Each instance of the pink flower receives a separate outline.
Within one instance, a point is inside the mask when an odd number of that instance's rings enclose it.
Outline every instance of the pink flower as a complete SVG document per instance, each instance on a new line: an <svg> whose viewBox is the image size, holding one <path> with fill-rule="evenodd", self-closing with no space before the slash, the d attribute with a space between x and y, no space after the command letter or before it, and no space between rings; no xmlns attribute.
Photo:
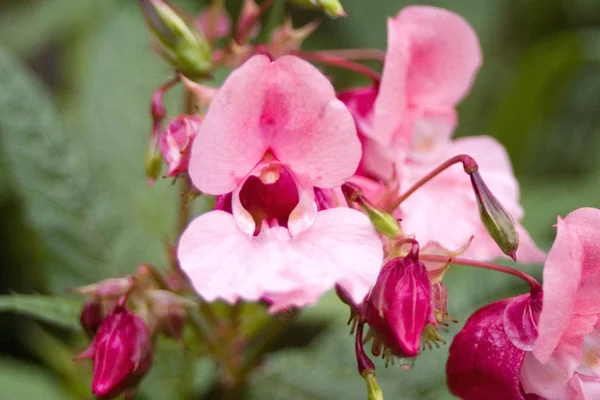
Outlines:
<svg viewBox="0 0 600 400"><path fill-rule="evenodd" d="M165 131L159 136L159 146L162 154L168 165L168 171L167 176L174 176L186 171L188 167L190 149L192 143L200 128L202 122L199 118L189 115L181 115L170 123Z"/></svg>
<svg viewBox="0 0 600 400"><path fill-rule="evenodd" d="M226 301L269 299L273 310L314 303L322 293L339 282L357 303L363 299L378 273L382 257L381 243L367 216L350 208L335 208L318 211L313 188L335 188L354 173L360 159L361 149L350 113L336 97L330 82L312 65L294 56L285 56L273 61L261 54L253 57L230 75L214 99L192 147L189 172L194 185L203 192L214 195L231 194L231 213L221 210L206 213L193 220L180 239L178 257L182 268L199 294L209 301L220 298Z"/></svg>
<svg viewBox="0 0 600 400"><path fill-rule="evenodd" d="M600 210L592 208L582 208L572 212L564 219L559 218L557 225L557 237L548 255L544 270L544 302L539 321L539 335L533 346L533 351L526 356L521 373L521 382L526 393L534 393L546 399L580 399L591 400L600 398Z"/></svg>
<svg viewBox="0 0 600 400"><path fill-rule="evenodd" d="M405 191L444 161L456 155L467 154L479 162L481 174L491 190L509 213L518 221L524 215L519 203L519 189L507 155L502 146L492 138L484 136L450 139L458 120L455 107L469 90L481 63L481 52L476 34L463 18L449 11L427 6L413 6L403 9L395 18L388 19L388 48L379 89L371 88L356 89L342 93L340 97L353 113L363 144L363 156L359 173L387 183L395 176L400 192ZM468 178L460 166L456 165L441 173L404 201L397 212L406 233L412 234L422 243L436 241L445 249L456 250L473 238L464 256L484 260L498 257L503 254L487 233L479 218L476 201ZM521 262L541 262L544 257L523 227L519 225L520 245L516 255Z"/></svg>

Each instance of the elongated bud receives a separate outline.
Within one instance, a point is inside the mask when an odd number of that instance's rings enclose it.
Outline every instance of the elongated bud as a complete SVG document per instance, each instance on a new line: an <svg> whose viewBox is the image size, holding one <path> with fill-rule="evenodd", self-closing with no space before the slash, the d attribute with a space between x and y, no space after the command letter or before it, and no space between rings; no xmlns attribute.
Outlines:
<svg viewBox="0 0 600 400"><path fill-rule="evenodd" d="M217 1L213 1L209 7L202 11L198 18L196 20L196 26L201 30L208 41L213 41L228 36L231 32L231 25L232 27L231 17L224 6L224 0L219 0Z"/></svg>
<svg viewBox="0 0 600 400"><path fill-rule="evenodd" d="M514 220L510 214L508 213L486 185L479 172L475 170L470 173L471 182L476 196L481 219L484 225L491 236L505 254L516 260L516 253L519 243L519 237Z"/></svg>
<svg viewBox="0 0 600 400"><path fill-rule="evenodd" d="M159 137L154 135L153 135L149 141L147 150L146 152L144 165L145 169L145 174L148 179L149 184L151 184L159 177L162 165L163 158L158 144Z"/></svg>
<svg viewBox="0 0 600 400"><path fill-rule="evenodd" d="M84 295L92 297L107 298L111 298L115 299L124 295L129 292L133 285L133 280L129 277L125 277L123 278L110 278L85 286L70 289L70 292Z"/></svg>
<svg viewBox="0 0 600 400"><path fill-rule="evenodd" d="M431 305L431 287L425 266L418 260L419 248L418 242L414 241L410 252L404 257L393 258L383 266L375 284L366 301L366 319L369 325L376 333L393 355L401 357L415 357L419 352L421 345L421 338L426 325L433 319Z"/></svg>
<svg viewBox="0 0 600 400"><path fill-rule="evenodd" d="M210 72L212 65L212 57L210 48L202 33L180 13L173 8L164 0L139 0L142 9L157 49L169 62L175 69L192 78L206 75Z"/></svg>
<svg viewBox="0 0 600 400"><path fill-rule="evenodd" d="M347 16L340 1L338 0L289 0L290 2L303 8L316 9L323 11L327 15L332 18L343 17Z"/></svg>
<svg viewBox="0 0 600 400"><path fill-rule="evenodd" d="M93 370L92 391L98 399L109 399L114 398L125 392L136 388L140 381L150 369L152 364L152 343L150 333L144 321L129 311L123 305L119 305L103 321L90 347L76 358L93 358Z"/></svg>
<svg viewBox="0 0 600 400"><path fill-rule="evenodd" d="M342 186L342 191L347 201L359 204L362 209L369 218L376 229L382 234L390 238L397 238L403 235L403 231L398 222L393 216L385 211L378 208L369 201L364 194L361 188L354 184L346 182Z"/></svg>
<svg viewBox="0 0 600 400"><path fill-rule="evenodd" d="M367 374L372 373L375 369L374 363L370 359L366 354L363 347L363 337L364 323L359 323L356 331L355 340L355 351L357 362L358 371L360 375L364 377Z"/></svg>

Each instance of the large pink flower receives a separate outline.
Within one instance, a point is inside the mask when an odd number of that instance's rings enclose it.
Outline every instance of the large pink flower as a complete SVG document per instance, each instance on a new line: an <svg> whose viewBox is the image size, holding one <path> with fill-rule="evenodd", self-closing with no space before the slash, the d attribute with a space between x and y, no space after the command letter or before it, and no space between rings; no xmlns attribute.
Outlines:
<svg viewBox="0 0 600 400"><path fill-rule="evenodd" d="M455 107L469 90L481 63L481 53L476 34L463 18L447 10L424 6L413 6L403 9L395 18L388 19L388 47L380 88L360 88L341 93L340 97L353 113L363 144L363 156L359 173L379 181L388 182L395 176L400 191L405 191L446 159L464 152L479 161L481 175L498 199L517 221L524 215L518 201L518 183L514 177L508 157L501 145L490 137L470 137L452 140L451 136L457 122ZM474 237L465 255L478 259L491 259L503 255L489 236L479 218L476 201L469 180L459 165L441 173L402 203L397 216L403 219L403 229L422 243L435 241L449 250L459 249ZM517 256L522 262L542 262L544 255L535 245L523 227L519 226L520 244Z"/></svg>
<svg viewBox="0 0 600 400"><path fill-rule="evenodd" d="M557 226L557 236L555 242L548 255L544 270L544 300L539 322L539 335L533 346L533 351L526 356L521 373L521 382L526 393L535 393L548 400L561 399L595 400L600 399L600 210L591 208L581 208L570 213L564 220L559 218Z"/></svg>
<svg viewBox="0 0 600 400"><path fill-rule="evenodd" d="M220 298L232 303L239 298L250 300L265 298L271 301L273 310L314 303L322 293L339 283L360 303L378 274L382 256L380 240L366 216L352 209L340 208L317 211L314 188L333 188L340 185L354 173L359 162L361 149L351 114L336 97L332 85L315 67L296 57L286 56L273 61L262 55L256 55L231 74L213 101L192 148L189 171L193 183L202 192L214 195L232 193L231 212L215 211L206 213L193 220L180 239L178 257L182 268L199 294L209 301Z"/></svg>

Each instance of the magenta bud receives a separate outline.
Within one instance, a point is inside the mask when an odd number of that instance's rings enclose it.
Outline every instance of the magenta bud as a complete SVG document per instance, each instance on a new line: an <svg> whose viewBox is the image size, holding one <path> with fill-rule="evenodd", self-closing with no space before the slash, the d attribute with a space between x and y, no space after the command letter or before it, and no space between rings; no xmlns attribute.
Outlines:
<svg viewBox="0 0 600 400"><path fill-rule="evenodd" d="M531 326L524 326L522 322L527 320L522 313L527 310L539 314L537 305L527 306L531 302L528 294L509 299L505 299L488 305L475 312L467 321L464 327L454 338L449 351L449 357L446 368L448 385L452 393L464 400L502 400L506 399L525 400L520 381L520 372L526 351L516 346L509 336L518 337L527 337L530 333ZM510 320L510 336L507 333L506 319ZM528 331L522 334L517 334L513 331ZM537 315L531 315L532 319L537 320ZM538 301L534 299L532 303Z"/></svg>
<svg viewBox="0 0 600 400"><path fill-rule="evenodd" d="M173 176L187 171L192 142L198 133L202 122L198 117L187 115L181 115L170 123L165 131L159 136L159 145L162 155L168 166L168 171L167 176Z"/></svg>
<svg viewBox="0 0 600 400"><path fill-rule="evenodd" d="M519 237L514 220L510 214L504 208L497 198L492 193L483 180L480 174L476 169L469 173L474 192L476 196L481 220L491 236L503 252L505 254L516 260L516 253L519 243Z"/></svg>
<svg viewBox="0 0 600 400"><path fill-rule="evenodd" d="M76 358L93 358L93 370L92 391L97 398L104 399L112 399L127 391L135 388L150 369L152 364L152 342L149 330L144 321L129 311L123 305L119 305L102 322L89 348Z"/></svg>
<svg viewBox="0 0 600 400"><path fill-rule="evenodd" d="M95 335L101 324L104 318L103 314L102 305L99 301L95 300L89 300L85 303L80 316L80 322L85 331L87 332L90 337Z"/></svg>
<svg viewBox="0 0 600 400"><path fill-rule="evenodd" d="M133 286L133 281L131 277L124 277L122 278L110 278L85 286L74 288L70 290L71 292L92 297L107 298L117 299L128 293Z"/></svg>
<svg viewBox="0 0 600 400"><path fill-rule="evenodd" d="M393 355L401 357L415 357L419 352L423 331L432 317L431 300L431 286L425 266L418 259L419 245L414 241L408 256L391 259L384 265L372 290L366 302L366 319L371 328L377 333L385 345Z"/></svg>

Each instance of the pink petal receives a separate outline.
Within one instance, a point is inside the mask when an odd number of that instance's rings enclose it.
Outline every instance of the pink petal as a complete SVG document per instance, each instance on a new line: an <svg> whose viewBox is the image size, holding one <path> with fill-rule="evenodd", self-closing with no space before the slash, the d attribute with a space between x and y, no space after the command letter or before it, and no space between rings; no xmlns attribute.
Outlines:
<svg viewBox="0 0 600 400"><path fill-rule="evenodd" d="M574 394L574 398L584 400L591 400L600 399L600 379L596 377L592 377L576 373L574 377L568 383L569 387L573 390Z"/></svg>
<svg viewBox="0 0 600 400"><path fill-rule="evenodd" d="M381 241L367 217L360 212L347 208L334 208L318 212L314 224L308 229L298 234L286 249L286 259L290 261L285 272L292 280L303 283L297 288L302 290L304 294L295 296L294 305L299 306L315 303L322 293L339 283L357 304L362 301L377 278L383 257Z"/></svg>
<svg viewBox="0 0 600 400"><path fill-rule="evenodd" d="M201 215L192 221L180 238L178 250L178 258L182 269L197 292L208 301L219 299L232 303L238 299L257 300L261 298L262 294L274 289L289 290L296 284L281 274L283 259L277 240L267 240L264 236L256 239L240 231L232 215L222 211L213 211Z"/></svg>
<svg viewBox="0 0 600 400"><path fill-rule="evenodd" d="M366 86L368 87L355 88L344 91L338 94L338 98L343 102L350 111L353 116L359 133L367 137L372 138L373 112L374 103L378 93L377 87L372 86Z"/></svg>
<svg viewBox="0 0 600 400"><path fill-rule="evenodd" d="M206 194L222 194L233 190L263 157L269 149L279 161L288 165L296 175L309 178L313 185L326 188L338 186L355 171L361 155L361 148L351 115L342 103L336 99L332 85L314 66L294 56L285 56L271 62L267 56L259 55L253 57L229 76L215 98L207 114L199 134L193 145L190 163L190 175L195 185Z"/></svg>
<svg viewBox="0 0 600 400"><path fill-rule="evenodd" d="M558 218L556 239L548 255L544 270L544 304L539 324L539 336L533 350L536 357L543 362L547 361L558 344L563 334L572 322L572 318L575 313L584 314L591 314L600 312L600 260L598 255L600 234L597 230L600 226L600 209L582 208L571 213L564 219Z"/></svg>
<svg viewBox="0 0 600 400"><path fill-rule="evenodd" d="M412 104L444 106L455 106L469 91L482 62L482 56L477 35L467 21L460 16L447 10L425 6L405 7L395 18L388 20L389 38L396 36L405 37L409 44L407 55L405 46L399 49L389 46L389 55L386 59L387 64L409 62L406 66L406 96Z"/></svg>
<svg viewBox="0 0 600 400"><path fill-rule="evenodd" d="M280 227L262 230L259 236L252 236L240 231L232 215L221 211L208 212L194 219L180 238L178 256L181 267L198 293L209 302L220 298L233 304L239 298L254 301L266 297L273 302L272 307L273 311L295 306L314 304L323 293L338 283L342 284L355 299L361 300L375 280L383 257L380 239L366 216L356 210L338 208L318 212L314 225L291 239L287 229Z"/></svg>
<svg viewBox="0 0 600 400"><path fill-rule="evenodd" d="M501 256L502 252L488 234L480 219L475 197L470 182L461 165L457 164L440 174L422 187L401 204L401 216L406 234L414 234L421 243L436 241L443 247L449 249L457 249L461 247L474 236L473 241L463 256L481 260L489 260ZM443 161L458 154L469 154L479 163L481 175L495 195L517 221L522 217L522 209L518 201L518 184L513 174L507 154L501 145L494 139L484 136L456 139L440 150L439 162L422 164L409 162L400 169L401 189L406 190ZM528 261L542 261L543 253L532 244L528 235L523 235ZM519 231L525 231L520 226Z"/></svg>
<svg viewBox="0 0 600 400"><path fill-rule="evenodd" d="M551 356L542 362L535 356L535 347L533 353L529 352L526 356L521 371L521 383L526 393L534 393L548 399L569 399L574 398L572 389L569 388L568 383L573 376L581 360L583 350L582 339L576 340L562 341Z"/></svg>
<svg viewBox="0 0 600 400"><path fill-rule="evenodd" d="M374 118L374 136L376 140L385 145L395 141L398 148L409 148L415 123L424 113L434 112L444 109L452 109L467 93L481 64L481 52L476 34L463 18L449 11L433 7L423 6L405 7L395 18L388 19L388 49L384 65L379 95L375 103Z"/></svg>

